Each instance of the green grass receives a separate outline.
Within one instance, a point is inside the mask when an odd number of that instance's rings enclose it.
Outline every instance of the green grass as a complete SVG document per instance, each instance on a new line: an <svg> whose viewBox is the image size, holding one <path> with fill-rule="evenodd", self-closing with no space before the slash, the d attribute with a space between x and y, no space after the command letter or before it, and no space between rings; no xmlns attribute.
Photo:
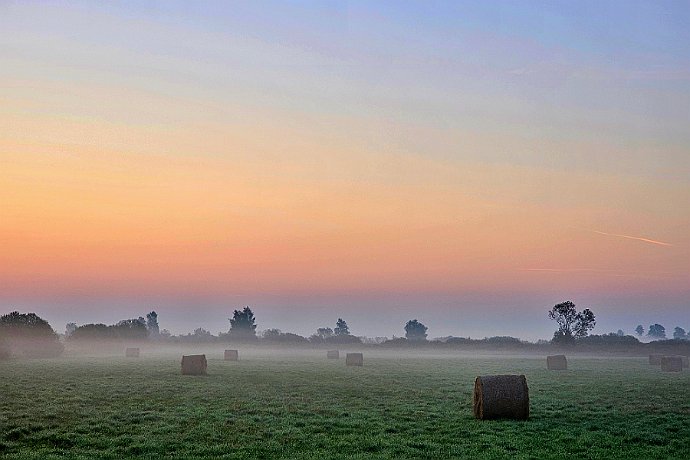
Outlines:
<svg viewBox="0 0 690 460"><path fill-rule="evenodd" d="M690 458L690 372L664 375L641 358L570 358L568 372L548 372L542 358L512 357L411 356L365 352L365 367L346 368L343 360L325 360L325 351L304 351L299 355L270 355L266 352L242 353L240 362L223 362L222 351L209 353L209 375L199 377L179 375L179 353L138 359L69 357L53 360L8 361L0 363L0 457L7 458L235 458L582 458ZM471 414L473 380L478 374L523 373L527 375L531 399L531 418L527 421L476 421Z"/></svg>

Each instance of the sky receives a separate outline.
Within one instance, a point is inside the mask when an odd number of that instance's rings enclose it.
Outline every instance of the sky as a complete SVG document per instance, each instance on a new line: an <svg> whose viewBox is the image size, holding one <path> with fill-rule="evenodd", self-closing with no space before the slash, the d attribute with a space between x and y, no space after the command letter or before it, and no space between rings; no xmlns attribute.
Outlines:
<svg viewBox="0 0 690 460"><path fill-rule="evenodd" d="M690 327L690 5L685 1L378 2L374 1L208 2L167 1L121 2L0 2L0 312L35 311L61 332L67 321L111 323L157 310L162 327L181 334L201 326L215 333L228 330L231 312L248 304L255 312L259 329L275 328L306 335L343 317L355 335L401 337L406 320L417 318L429 327L429 336L550 338L555 328L545 313L555 304L568 299L598 315L595 333L634 329L637 324Z"/></svg>

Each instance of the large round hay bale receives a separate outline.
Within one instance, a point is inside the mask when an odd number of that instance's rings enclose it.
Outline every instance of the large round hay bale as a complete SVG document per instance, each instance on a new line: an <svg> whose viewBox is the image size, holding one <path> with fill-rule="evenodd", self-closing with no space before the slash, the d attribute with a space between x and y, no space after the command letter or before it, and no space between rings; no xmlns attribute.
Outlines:
<svg viewBox="0 0 690 460"><path fill-rule="evenodd" d="M649 364L652 365L660 365L661 363L661 359L662 359L664 355L662 354L650 354L649 357Z"/></svg>
<svg viewBox="0 0 690 460"><path fill-rule="evenodd" d="M491 376L480 376L475 379L473 411L476 418L482 420L503 418L525 420L529 417L529 393L525 375L493 375Z"/></svg>
<svg viewBox="0 0 690 460"><path fill-rule="evenodd" d="M363 354L361 353L347 353L346 356L346 366L363 366Z"/></svg>
<svg viewBox="0 0 690 460"><path fill-rule="evenodd" d="M547 356L547 370L567 370L567 360L565 355L553 355L551 356Z"/></svg>
<svg viewBox="0 0 690 460"><path fill-rule="evenodd" d="M140 356L140 349L138 348L126 348L125 355L128 358L139 358Z"/></svg>
<svg viewBox="0 0 690 460"><path fill-rule="evenodd" d="M183 375L205 375L207 370L207 361L205 355L186 355L182 357L181 366Z"/></svg>
<svg viewBox="0 0 690 460"><path fill-rule="evenodd" d="M337 350L329 350L331 351L327 351L327 359L339 359L339 351Z"/></svg>
<svg viewBox="0 0 690 460"><path fill-rule="evenodd" d="M239 357L238 354L238 350L225 350L224 353L224 360L227 361L238 361Z"/></svg>
<svg viewBox="0 0 690 460"><path fill-rule="evenodd" d="M661 370L664 372L682 372L683 367L682 358L679 356L665 356L661 358Z"/></svg>

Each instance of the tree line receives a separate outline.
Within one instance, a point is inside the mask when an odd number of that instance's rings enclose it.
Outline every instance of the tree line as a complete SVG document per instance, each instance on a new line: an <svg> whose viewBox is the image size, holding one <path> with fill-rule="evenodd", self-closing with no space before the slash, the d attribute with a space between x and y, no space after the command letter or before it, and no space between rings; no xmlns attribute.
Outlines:
<svg viewBox="0 0 690 460"><path fill-rule="evenodd" d="M74 322L67 323L64 336L67 341L108 340L142 341L147 340L179 343L190 342L257 342L291 344L311 344L315 345L377 343L392 346L428 343L428 327L417 319L410 319L404 326L404 337L389 339L373 340L353 335L346 321L339 317L333 327L319 327L312 336L307 337L273 328L257 334L256 318L251 308L247 306L235 311L229 319L229 330L215 335L200 327L188 334L172 335L167 329L160 329L157 312L152 311L143 317L121 320L114 324L91 323L79 326ZM22 314L16 311L0 317L0 359L10 354L8 343L23 347L26 355L41 355L52 356L60 354L64 348L57 334L47 322L34 313ZM554 305L548 312L548 317L558 325L550 342L560 346L573 346L577 344L600 345L606 344L633 345L640 342L634 336L626 336L621 329L616 333L589 336L596 324L595 314L588 308L579 311L571 300ZM436 339L431 342L451 345L470 344L517 346L527 343L513 337L492 337L479 340L452 336ZM661 324L650 325L647 336L657 339L665 339L665 329ZM690 336L682 327L676 327L673 334L674 340L689 340ZM641 337L645 331L640 324L635 331Z"/></svg>

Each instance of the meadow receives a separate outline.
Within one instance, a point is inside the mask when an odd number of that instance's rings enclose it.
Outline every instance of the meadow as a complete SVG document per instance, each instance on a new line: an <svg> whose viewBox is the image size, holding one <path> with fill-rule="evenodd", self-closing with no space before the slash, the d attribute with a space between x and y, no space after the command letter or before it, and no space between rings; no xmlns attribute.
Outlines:
<svg viewBox="0 0 690 460"><path fill-rule="evenodd" d="M364 367L346 367L343 359L327 361L324 350L241 350L239 362L224 362L221 349L207 349L208 376L184 376L180 374L181 349L154 353L143 348L141 359L125 359L123 347L122 356L68 354L63 358L48 360L12 360L0 363L0 457L10 459L80 458L360 458L690 458L690 372L664 374L647 363L647 358L570 356L568 371L547 371L543 356L438 354L365 351ZM475 376L501 373L525 373L530 388L531 414L529 421L477 421L472 416L472 391Z"/></svg>

